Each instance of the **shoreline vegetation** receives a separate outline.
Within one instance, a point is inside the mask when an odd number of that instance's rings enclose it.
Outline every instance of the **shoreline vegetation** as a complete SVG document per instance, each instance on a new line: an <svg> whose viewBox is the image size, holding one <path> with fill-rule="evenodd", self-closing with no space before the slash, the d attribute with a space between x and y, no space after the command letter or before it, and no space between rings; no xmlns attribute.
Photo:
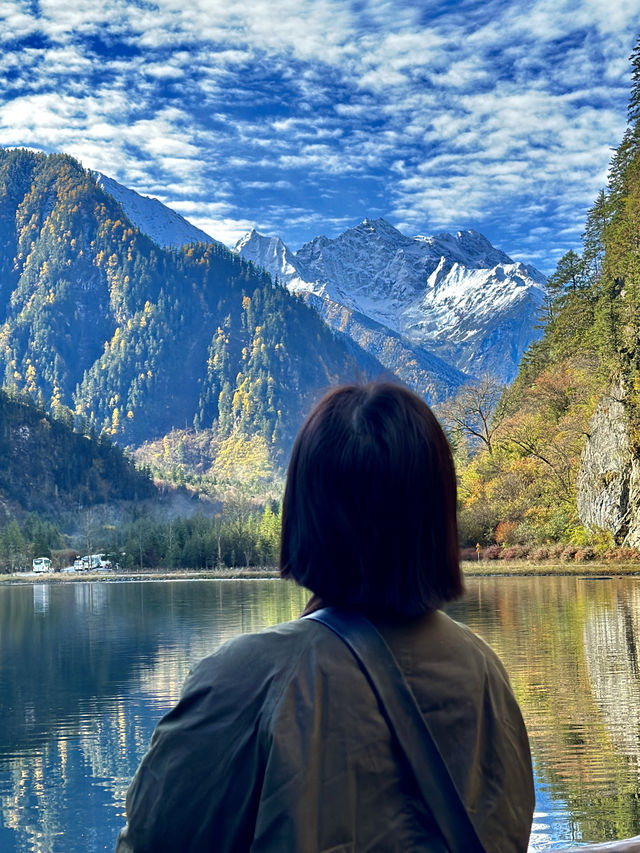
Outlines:
<svg viewBox="0 0 640 853"><path fill-rule="evenodd" d="M182 580L204 580L279 579L279 573L275 567L225 567L217 569L171 569L167 568L85 572L20 573L0 574L0 584L15 583L112 582L123 581ZM482 560L472 561L462 560L462 567L465 578L494 577L522 577L565 576L589 578L605 577L640 576L640 561L572 563L558 562L539 563L523 560Z"/></svg>

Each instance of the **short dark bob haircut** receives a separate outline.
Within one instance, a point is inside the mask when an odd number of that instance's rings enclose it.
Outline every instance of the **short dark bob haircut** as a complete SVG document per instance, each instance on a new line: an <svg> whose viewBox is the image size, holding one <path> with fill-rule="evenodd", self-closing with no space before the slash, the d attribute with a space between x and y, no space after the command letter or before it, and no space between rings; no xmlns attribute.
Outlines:
<svg viewBox="0 0 640 853"><path fill-rule="evenodd" d="M327 393L308 416L295 441L288 470L283 504L280 573L312 591L325 605L341 605L378 618L396 620L417 617L459 596L463 590L457 534L455 469L448 441L430 408L414 393L402 386L386 382L341 386Z"/></svg>

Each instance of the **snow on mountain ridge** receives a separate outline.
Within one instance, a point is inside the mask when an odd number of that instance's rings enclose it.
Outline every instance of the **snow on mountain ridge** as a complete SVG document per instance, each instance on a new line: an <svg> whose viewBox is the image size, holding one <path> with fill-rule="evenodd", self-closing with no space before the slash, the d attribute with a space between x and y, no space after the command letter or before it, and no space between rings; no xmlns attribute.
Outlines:
<svg viewBox="0 0 640 853"><path fill-rule="evenodd" d="M252 261L256 265L267 269L271 268L281 270L279 275L290 276L297 276L297 270L295 259L290 251L279 237L265 237L260 234L254 228L236 243L234 250L246 260Z"/></svg>
<svg viewBox="0 0 640 853"><path fill-rule="evenodd" d="M434 402L448 395L453 390L468 381L469 377L435 355L364 315L351 311L343 305L311 292L303 294L304 300L319 312L324 320L341 334L346 335L377 358L380 362L429 401Z"/></svg>
<svg viewBox="0 0 640 853"><path fill-rule="evenodd" d="M488 370L509 382L515 375L524 349L539 333L535 325L543 294L544 276L532 267L516 262L479 233L472 230L409 238L382 219L366 220L332 240L324 236L315 238L293 253L277 238L265 238L254 231L251 235L251 255L245 253L243 240L233 250L264 267L294 292L314 294L382 324L414 345L430 351L462 370L477 375ZM279 240L277 257L265 242Z"/></svg>
<svg viewBox="0 0 640 853"><path fill-rule="evenodd" d="M398 358L398 374L425 390L429 385L439 396L444 388L460 384L462 372L476 376L488 370L508 382L514 377L524 349L540 333L534 328L543 296L544 276L534 267L515 261L474 230L408 237L382 218L365 220L334 239L322 235L304 244L297 252L291 252L279 237L265 237L253 229L232 250L270 272L292 291L305 297L339 332L344 333L379 357L390 369ZM121 204L125 213L139 229L161 246L176 247L193 242L218 242L157 200L142 196L99 173L94 173L98 184ZM455 368L455 372L444 370L442 360Z"/></svg>
<svg viewBox="0 0 640 853"><path fill-rule="evenodd" d="M311 274L301 259L291 252L279 237L264 237L253 229L237 243L234 251L255 264L268 270L292 290L299 292L305 299L338 333L368 352L429 400L434 402L465 381L465 375L441 359L374 320L346 307L350 295L341 286L317 281L305 281ZM99 185L119 202L128 218L160 246L178 247L191 242L215 242L209 236L155 199L142 196L100 173L93 173ZM412 242L382 219L374 222L364 221L361 230L370 230L379 239L382 232L386 243L395 244L404 239L407 250L411 252ZM312 241L311 254L321 256L323 248L331 245L329 238L321 237Z"/></svg>
<svg viewBox="0 0 640 853"><path fill-rule="evenodd" d="M418 236L412 239L428 244L438 258L447 258L454 262L460 263L469 268L490 268L500 264L513 264L514 260L500 250L495 248L485 236L471 229L464 231L459 231L454 235L447 232L442 232L432 237Z"/></svg>
<svg viewBox="0 0 640 853"><path fill-rule="evenodd" d="M167 207L157 199L141 195L99 172L92 172L93 176L100 187L120 203L126 216L144 233L148 235L155 243L162 247L178 248L182 245L197 242L214 243L218 242L203 231L195 226L175 211Z"/></svg>

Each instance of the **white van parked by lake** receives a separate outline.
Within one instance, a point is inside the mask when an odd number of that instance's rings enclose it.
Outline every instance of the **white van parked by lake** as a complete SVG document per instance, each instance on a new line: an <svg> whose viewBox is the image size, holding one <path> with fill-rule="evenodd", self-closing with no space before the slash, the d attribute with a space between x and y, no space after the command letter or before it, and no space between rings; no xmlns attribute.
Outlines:
<svg viewBox="0 0 640 853"><path fill-rule="evenodd" d="M111 562L107 560L105 554L94 554L90 555L84 555L81 559L82 570L110 570L112 566Z"/></svg>
<svg viewBox="0 0 640 853"><path fill-rule="evenodd" d="M51 566L51 562L49 558L43 557L33 558L32 569L34 573L46 573L52 571Z"/></svg>

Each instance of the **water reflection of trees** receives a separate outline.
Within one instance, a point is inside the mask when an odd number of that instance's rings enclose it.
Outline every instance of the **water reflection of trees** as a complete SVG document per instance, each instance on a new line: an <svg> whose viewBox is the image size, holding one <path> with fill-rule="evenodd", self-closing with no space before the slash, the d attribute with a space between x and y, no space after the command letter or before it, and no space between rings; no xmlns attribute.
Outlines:
<svg viewBox="0 0 640 853"><path fill-rule="evenodd" d="M508 670L526 720L538 772L552 795L566 802L572 817L574 838L598 840L632 836L640 832L640 683L638 673L637 637L640 624L640 587L635 579L542 578L482 580L481 584L469 582L469 598L456 612L498 651Z"/></svg>
<svg viewBox="0 0 640 853"><path fill-rule="evenodd" d="M124 794L158 717L175 701L188 670L199 657L212 651L229 637L298 616L306 594L284 582L185 583L68 584L52 586L46 597L29 587L0 587L0 705L3 719L0 734L0 849L69 851L109 848L122 821Z"/></svg>
<svg viewBox="0 0 640 853"><path fill-rule="evenodd" d="M173 703L192 664L231 636L297 617L306 594L285 583L238 582L66 584L52 586L46 594L32 587L0 587L0 702L4 724L0 728L0 768L6 781L0 786L0 849L7 831L22 839L16 850L42 849L72 853L69 838L77 831L84 839L76 849L108 848L121 821L125 789L160 714ZM464 620L495 647L507 666L526 719L539 775L549 793L569 806L574 837L601 840L640 833L640 676L639 671L640 581L629 579L528 578L470 580L468 600L452 608L452 615ZM86 839L97 832L96 844Z"/></svg>

